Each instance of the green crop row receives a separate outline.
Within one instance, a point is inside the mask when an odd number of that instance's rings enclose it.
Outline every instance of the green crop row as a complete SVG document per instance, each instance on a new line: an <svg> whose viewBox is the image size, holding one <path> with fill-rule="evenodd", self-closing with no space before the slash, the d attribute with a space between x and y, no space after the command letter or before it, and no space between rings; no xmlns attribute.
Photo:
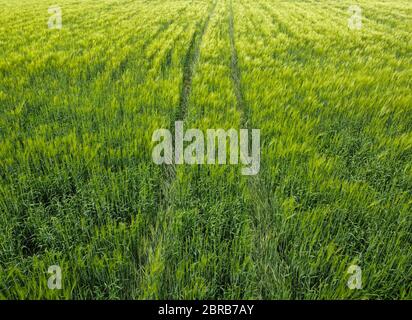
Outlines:
<svg viewBox="0 0 412 320"><path fill-rule="evenodd" d="M0 0L0 299L360 299L412 299L412 265L412 44L410 34L412 7L410 1L357 1L362 10L362 30L348 29L351 1L189 0L101 0L61 0L62 30L47 28L49 0ZM175 121L183 121L184 129L261 129L260 172L255 176L242 176L242 165L156 165L152 159L152 133L160 128L174 130ZM62 290L49 290L47 268L58 264L62 271ZM358 265L362 271L362 290L352 290L347 286L349 266Z"/></svg>

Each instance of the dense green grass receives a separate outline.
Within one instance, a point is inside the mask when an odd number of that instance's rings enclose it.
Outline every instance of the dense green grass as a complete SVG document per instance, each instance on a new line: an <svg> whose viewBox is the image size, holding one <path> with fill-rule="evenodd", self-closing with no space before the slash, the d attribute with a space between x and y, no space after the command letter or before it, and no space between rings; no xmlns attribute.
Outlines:
<svg viewBox="0 0 412 320"><path fill-rule="evenodd" d="M364 23L361 30L348 29L350 1L205 0L201 1L60 0L63 16L63 30L47 29L49 0L0 0L0 299L119 299L163 298L312 299L412 299L412 105L412 2L360 0ZM153 130L173 127L175 120L183 120L186 128L257 128L261 130L261 169L257 176L241 176L241 166L156 166L151 159ZM60 265L63 273L62 290L49 290L47 284L49 265ZM349 290L347 269L353 264L361 266L363 290Z"/></svg>

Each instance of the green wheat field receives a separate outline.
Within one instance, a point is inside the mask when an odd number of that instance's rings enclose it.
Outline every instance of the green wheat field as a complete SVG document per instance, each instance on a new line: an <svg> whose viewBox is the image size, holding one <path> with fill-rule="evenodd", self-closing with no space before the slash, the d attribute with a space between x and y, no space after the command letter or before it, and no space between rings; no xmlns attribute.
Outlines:
<svg viewBox="0 0 412 320"><path fill-rule="evenodd" d="M279 1L271 0L150 0L0 0L0 299L412 299L412 2L408 0ZM243 176L240 165L156 165L152 159L154 130L172 127L177 120L184 121L185 128L261 129L260 172L255 176ZM48 28L49 6L61 6L62 29ZM362 8L362 28L348 28L351 4ZM61 267L61 289L48 288L49 266ZM349 288L349 268L354 265L361 269L361 288Z"/></svg>

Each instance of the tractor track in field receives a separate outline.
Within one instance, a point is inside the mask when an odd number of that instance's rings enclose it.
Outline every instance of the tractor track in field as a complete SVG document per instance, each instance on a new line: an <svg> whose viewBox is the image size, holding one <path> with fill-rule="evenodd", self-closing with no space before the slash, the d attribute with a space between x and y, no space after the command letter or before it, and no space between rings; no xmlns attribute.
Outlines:
<svg viewBox="0 0 412 320"><path fill-rule="evenodd" d="M211 18L215 10L218 0L215 0L212 4L208 11L207 17L199 23L192 36L189 47L184 58L183 71L183 78L180 96L179 105L175 113L171 118L171 122L169 127L173 138L175 133L175 121L182 121L185 119L192 87L192 82L195 71L195 68L200 55L200 47L203 40L203 37L208 27ZM163 237L170 222L167 222L170 217L167 213L168 209L171 205L171 201L174 201L170 197L171 193L173 192L172 187L176 177L176 165L172 160L172 164L168 165L162 165L162 171L163 181L160 192L161 194L160 200L158 206L158 212L162 212L167 214L157 214L161 216L153 227L151 236L152 248L158 248L162 242ZM156 232L153 230L159 230Z"/></svg>
<svg viewBox="0 0 412 320"><path fill-rule="evenodd" d="M182 14L192 5L193 1L190 2L190 3L176 11L175 17L173 17L165 22L162 23L157 29L153 35L144 42L142 47L142 51L145 52L148 47L164 32L168 30L169 27L173 25Z"/></svg>
<svg viewBox="0 0 412 320"><path fill-rule="evenodd" d="M241 72L238 63L238 57L235 40L234 31L234 23L233 4L231 0L229 6L229 33L231 52L231 76L233 83L237 104L237 108L242 114L242 126L249 127L250 111L245 104L243 94L241 82Z"/></svg>
<svg viewBox="0 0 412 320"><path fill-rule="evenodd" d="M200 23L194 32L191 39L190 44L185 56L183 66L183 79L178 108L172 118L170 125L170 130L174 138L175 131L175 121L183 121L186 117L192 86L193 77L195 73L196 66L200 56L200 47L202 43L204 35L208 27L211 18L214 13L218 0L215 0L208 11L207 17ZM165 169L166 174L164 186L166 190L164 191L166 194L176 175L176 170L175 163L171 165L167 165Z"/></svg>
<svg viewBox="0 0 412 320"><path fill-rule="evenodd" d="M192 83L193 76L195 72L196 65L200 55L200 46L203 40L203 37L208 27L211 17L215 10L218 1L214 1L210 9L209 10L208 15L200 29L197 29L194 33L191 40L189 48L187 52L184 60L183 71L183 84L180 96L179 107L173 119L173 123L178 120L182 120L185 118L189 101L191 91ZM174 125L171 125L172 129L174 128Z"/></svg>
<svg viewBox="0 0 412 320"><path fill-rule="evenodd" d="M235 94L236 98L237 109L241 114L241 127L250 131L252 128L251 109L247 105L244 98L241 80L241 71L238 62L238 55L236 47L234 22L233 5L232 0L230 0L229 7L229 33L231 52L231 76L233 84ZM254 203L253 202L253 207L256 208L260 206L256 203L262 198L262 193L258 190L261 190L261 182L259 176L251 176L248 180L248 186L250 190L251 194L258 195L252 198ZM249 144L249 149L251 147Z"/></svg>
<svg viewBox="0 0 412 320"><path fill-rule="evenodd" d="M251 253L253 257L260 256L267 251L265 238L269 231L268 225L269 227L271 224L271 217L267 214L271 212L272 204L270 198L270 193L266 187L262 173L265 169L264 164L261 162L260 174L248 177L247 185L249 194L250 194L252 212L251 213L251 220L254 226L257 231L256 234L259 238L255 239L255 245L254 252ZM241 122L241 126L249 130L250 131L253 127L251 116L251 110L245 101L242 88L241 77L241 71L238 62L238 56L236 46L233 7L232 0L230 0L229 7L229 32L231 51L231 69L233 85L235 93L237 106L238 111L242 113ZM280 259L286 264L286 259L282 254L282 250L278 248Z"/></svg>

